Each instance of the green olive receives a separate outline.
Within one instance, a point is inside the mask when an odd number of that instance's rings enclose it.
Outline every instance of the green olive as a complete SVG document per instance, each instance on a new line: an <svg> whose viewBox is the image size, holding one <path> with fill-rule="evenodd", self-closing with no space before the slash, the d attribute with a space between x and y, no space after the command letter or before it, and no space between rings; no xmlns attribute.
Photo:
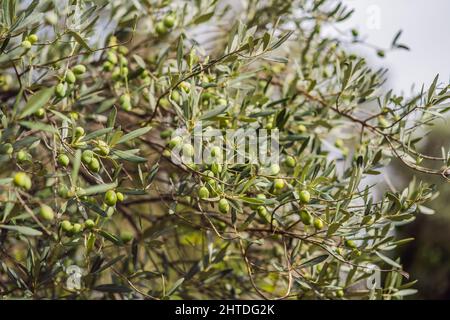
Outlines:
<svg viewBox="0 0 450 320"><path fill-rule="evenodd" d="M69 69L70 70L67 70L65 77L65 81L70 84L74 84L76 81L76 77L73 71Z"/></svg>
<svg viewBox="0 0 450 320"><path fill-rule="evenodd" d="M335 146L338 148L343 148L344 146L344 141L341 139L339 138L335 140Z"/></svg>
<svg viewBox="0 0 450 320"><path fill-rule="evenodd" d="M32 45L30 41L26 40L24 40L23 42L22 40L21 46L23 49L28 50L32 47Z"/></svg>
<svg viewBox="0 0 450 320"><path fill-rule="evenodd" d="M83 65L81 64L79 64L75 66L72 69L74 74L77 75L81 75L85 73L86 71L86 67Z"/></svg>
<svg viewBox="0 0 450 320"><path fill-rule="evenodd" d="M109 61L105 61L102 66L102 69L107 72L110 72L112 69L113 71L114 65Z"/></svg>
<svg viewBox="0 0 450 320"><path fill-rule="evenodd" d="M131 98L129 94L123 94L119 99L119 103L124 110L126 111L130 111L132 108L131 102Z"/></svg>
<svg viewBox="0 0 450 320"><path fill-rule="evenodd" d="M284 188L285 184L284 180L282 179L275 179L273 185L275 190L280 190Z"/></svg>
<svg viewBox="0 0 450 320"><path fill-rule="evenodd" d="M115 191L113 190L108 190L105 194L104 199L104 203L109 206L111 207L115 205L117 202L117 195Z"/></svg>
<svg viewBox="0 0 450 320"><path fill-rule="evenodd" d="M69 191L67 186L63 184L64 185L61 185L58 189L58 195L62 198L67 198L68 196Z"/></svg>
<svg viewBox="0 0 450 320"><path fill-rule="evenodd" d="M168 129L160 132L160 136L162 139L166 139L170 137L173 131L170 129Z"/></svg>
<svg viewBox="0 0 450 320"><path fill-rule="evenodd" d="M290 168L294 168L296 164L296 162L295 158L291 156L287 156L285 160L285 162L286 166Z"/></svg>
<svg viewBox="0 0 450 320"><path fill-rule="evenodd" d="M42 204L39 211L39 214L41 218L48 221L52 221L54 218L54 213L53 209L49 206L44 204Z"/></svg>
<svg viewBox="0 0 450 320"><path fill-rule="evenodd" d="M58 157L57 161L59 162L57 163L63 167L67 167L69 165L70 161L69 157L65 154L60 154Z"/></svg>
<svg viewBox="0 0 450 320"><path fill-rule="evenodd" d="M216 146L214 146L211 150L211 156L214 157L219 157L221 155L222 151L222 149L220 147Z"/></svg>
<svg viewBox="0 0 450 320"><path fill-rule="evenodd" d="M44 118L45 114L45 110L44 108L40 108L35 112L35 116L41 119Z"/></svg>
<svg viewBox="0 0 450 320"><path fill-rule="evenodd" d="M203 187L200 187L198 191L198 195L200 199L205 199L209 198L210 194L209 195L209 191L205 186L201 186Z"/></svg>
<svg viewBox="0 0 450 320"><path fill-rule="evenodd" d="M72 232L73 227L70 221L66 220L65 220L61 222L60 225L63 231L67 232L68 233Z"/></svg>
<svg viewBox="0 0 450 320"><path fill-rule="evenodd" d="M127 243L131 241L134 238L132 233L128 231L122 231L120 234L120 238L123 243Z"/></svg>
<svg viewBox="0 0 450 320"><path fill-rule="evenodd" d="M75 128L75 137L79 138L80 137L84 136L85 132L84 128L78 126L78 127Z"/></svg>
<svg viewBox="0 0 450 320"><path fill-rule="evenodd" d="M55 93L58 98L62 98L66 96L66 87L64 83L59 83L55 88Z"/></svg>
<svg viewBox="0 0 450 320"><path fill-rule="evenodd" d="M322 220L317 218L315 219L314 220L314 227L318 230L324 229L323 228L324 225Z"/></svg>
<svg viewBox="0 0 450 320"><path fill-rule="evenodd" d="M356 244L353 240L347 239L346 238L345 242L344 242L346 247L354 249L358 247L357 246Z"/></svg>
<svg viewBox="0 0 450 320"><path fill-rule="evenodd" d="M311 225L313 222L313 218L311 214L306 210L301 210L300 213L300 218L303 224L306 225Z"/></svg>
<svg viewBox="0 0 450 320"><path fill-rule="evenodd" d="M71 231L75 234L80 233L82 230L82 225L78 223L74 223Z"/></svg>
<svg viewBox="0 0 450 320"><path fill-rule="evenodd" d="M124 197L123 193L119 192L116 192L117 200L120 202L124 201Z"/></svg>
<svg viewBox="0 0 450 320"><path fill-rule="evenodd" d="M228 213L230 206L228 200L224 198L223 198L219 200L219 206L218 204L219 210L220 212L226 214L224 213Z"/></svg>
<svg viewBox="0 0 450 320"><path fill-rule="evenodd" d="M107 54L107 61L113 65L117 64L118 63L118 59L117 55L113 52L109 51Z"/></svg>
<svg viewBox="0 0 450 320"><path fill-rule="evenodd" d="M92 150L86 149L88 150L84 150L82 153L81 159L83 163L88 164L91 162L94 156L94 152Z"/></svg>
<svg viewBox="0 0 450 320"><path fill-rule="evenodd" d="M9 155L13 153L14 151L14 149L11 143L6 143L1 146L1 151L3 154L7 154Z"/></svg>
<svg viewBox="0 0 450 320"><path fill-rule="evenodd" d="M301 133L305 133L307 130L306 126L302 125L299 125L297 128L300 134Z"/></svg>
<svg viewBox="0 0 450 320"><path fill-rule="evenodd" d="M96 173L100 171L100 163L98 159L94 157L89 163L88 166L91 171Z"/></svg>
<svg viewBox="0 0 450 320"><path fill-rule="evenodd" d="M340 298L344 297L344 292L341 288L340 290L336 291L336 295L339 299Z"/></svg>
<svg viewBox="0 0 450 320"><path fill-rule="evenodd" d="M166 15L168 16L164 17L163 22L164 26L170 29L171 28L174 26L176 21L174 16L172 15Z"/></svg>
<svg viewBox="0 0 450 320"><path fill-rule="evenodd" d="M189 143L185 143L182 148L183 152L183 156L188 157L192 157L194 154L194 150L193 146Z"/></svg>
<svg viewBox="0 0 450 320"><path fill-rule="evenodd" d="M171 149L175 148L177 146L181 143L183 139L179 136L177 136L173 138L169 141L168 146Z"/></svg>
<svg viewBox="0 0 450 320"><path fill-rule="evenodd" d="M223 169L221 164L217 163L213 163L211 166L211 171L216 175L222 172Z"/></svg>
<svg viewBox="0 0 450 320"><path fill-rule="evenodd" d="M91 219L87 219L84 223L85 228L88 229L93 229L95 226L95 222Z"/></svg>
<svg viewBox="0 0 450 320"><path fill-rule="evenodd" d="M28 36L27 39L32 45L37 42L39 38L38 37L36 34L32 34Z"/></svg>
<svg viewBox="0 0 450 320"><path fill-rule="evenodd" d="M162 35L166 34L168 30L167 29L163 22L158 22L155 27L155 31L158 35Z"/></svg>
<svg viewBox="0 0 450 320"><path fill-rule="evenodd" d="M172 100L179 104L181 101L181 97L179 92L175 90L173 90L170 97Z"/></svg>
<svg viewBox="0 0 450 320"><path fill-rule="evenodd" d="M270 174L273 175L278 175L280 171L280 166L277 164L272 164L270 167Z"/></svg>
<svg viewBox="0 0 450 320"><path fill-rule="evenodd" d="M23 150L19 150L16 155L16 157L17 161L22 162L23 162L29 159L28 154L27 152Z"/></svg>
<svg viewBox="0 0 450 320"><path fill-rule="evenodd" d="M19 172L14 175L13 181L15 185L22 188L27 190L31 189L32 183L30 177L25 173L23 172Z"/></svg>
<svg viewBox="0 0 450 320"><path fill-rule="evenodd" d="M299 196L301 203L307 204L309 203L311 198L310 193L306 190L302 190L301 192L300 190Z"/></svg>

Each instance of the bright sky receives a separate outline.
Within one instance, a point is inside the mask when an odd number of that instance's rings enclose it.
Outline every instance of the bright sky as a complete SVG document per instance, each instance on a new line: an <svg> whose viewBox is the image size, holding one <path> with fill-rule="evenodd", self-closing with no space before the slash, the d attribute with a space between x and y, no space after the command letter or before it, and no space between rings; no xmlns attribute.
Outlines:
<svg viewBox="0 0 450 320"><path fill-rule="evenodd" d="M378 46L389 47L394 36L399 29L403 30L400 42L409 46L411 51L397 51L389 53L385 59L379 59L371 52L367 55L371 64L378 66L383 66L389 68L389 81L388 86L398 91L403 90L408 94L412 84L416 84L417 91L424 82L426 87L431 83L437 72L444 83L448 83L450 76L450 0L442 0L344 0L344 3L356 9L352 18L345 23L345 27L358 27L362 36L367 37L367 41Z"/></svg>

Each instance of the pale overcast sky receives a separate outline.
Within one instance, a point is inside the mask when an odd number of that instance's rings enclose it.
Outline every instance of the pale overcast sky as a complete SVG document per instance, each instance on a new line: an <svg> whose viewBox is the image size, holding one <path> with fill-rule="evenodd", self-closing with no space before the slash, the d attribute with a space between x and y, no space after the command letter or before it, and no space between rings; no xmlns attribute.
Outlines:
<svg viewBox="0 0 450 320"><path fill-rule="evenodd" d="M373 65L389 67L388 81L388 86L398 91L403 90L408 94L412 84L416 83L416 88L424 84L429 85L438 72L443 82L448 83L450 76L450 0L344 0L344 3L356 9L352 18L344 24L346 28L356 26L361 31L361 35L366 37L369 42L382 47L389 47L394 36L399 29L404 30L400 41L410 47L412 51L397 51L389 53L385 59L378 59L372 52L368 53L369 60Z"/></svg>

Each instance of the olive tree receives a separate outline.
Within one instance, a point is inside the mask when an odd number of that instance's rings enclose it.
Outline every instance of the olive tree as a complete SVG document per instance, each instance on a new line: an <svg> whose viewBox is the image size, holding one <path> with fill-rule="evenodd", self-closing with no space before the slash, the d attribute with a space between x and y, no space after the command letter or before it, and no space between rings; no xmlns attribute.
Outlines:
<svg viewBox="0 0 450 320"><path fill-rule="evenodd" d="M394 157L413 170L447 179L448 152L443 148L440 156L420 154L418 147L435 122L448 111L449 86L437 80L410 98L385 90L386 70L373 70L363 58L351 52L356 45L366 45L356 30L328 32L350 17L353 10L337 2L324 0L269 1L242 1L237 11L229 1L174 1L156 0L134 1L28 1L2 0L0 19L1 124L0 149L0 295L7 298L150 299L260 298L271 299L397 299L414 292L414 283L395 256L395 248L412 240L396 238L395 227L412 221L418 213L429 210L423 204L436 196L433 187L414 178L405 190L383 190L381 195L375 192L385 168ZM193 147L193 130L201 124L200 136L210 130L221 132L252 129L254 139L267 131L278 145L279 164L254 162L244 149L243 162L220 161L225 146L202 143L210 161L198 162L188 161L199 149ZM392 50L407 49L396 35L390 48L375 48L380 58ZM178 149L182 159L173 156Z"/></svg>

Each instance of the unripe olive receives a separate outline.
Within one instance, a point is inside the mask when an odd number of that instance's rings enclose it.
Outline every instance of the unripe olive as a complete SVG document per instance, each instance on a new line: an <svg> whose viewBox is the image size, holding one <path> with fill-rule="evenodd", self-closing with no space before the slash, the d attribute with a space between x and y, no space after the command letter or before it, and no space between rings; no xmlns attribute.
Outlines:
<svg viewBox="0 0 450 320"><path fill-rule="evenodd" d="M91 219L87 219L84 223L85 228L87 229L91 229L95 227L95 222Z"/></svg>
<svg viewBox="0 0 450 320"><path fill-rule="evenodd" d="M155 31L158 35L162 35L166 34L168 30L167 29L163 22L158 22L155 27Z"/></svg>
<svg viewBox="0 0 450 320"><path fill-rule="evenodd" d="M102 66L102 69L107 72L111 71L112 69L113 71L114 65L109 61L105 61Z"/></svg>
<svg viewBox="0 0 450 320"><path fill-rule="evenodd" d="M108 190L105 194L104 199L104 203L109 206L114 206L117 202L117 196L114 190Z"/></svg>
<svg viewBox="0 0 450 320"><path fill-rule="evenodd" d="M209 191L205 186L201 186L203 187L200 187L198 191L198 195L200 199L205 199L209 198Z"/></svg>
<svg viewBox="0 0 450 320"><path fill-rule="evenodd" d="M68 233L72 231L73 227L70 221L66 220L65 220L61 222L60 225L63 231L64 231Z"/></svg>
<svg viewBox="0 0 450 320"><path fill-rule="evenodd" d="M216 175L222 172L223 169L221 164L217 163L213 163L211 166L211 171Z"/></svg>
<svg viewBox="0 0 450 320"><path fill-rule="evenodd" d="M305 133L307 130L306 126L302 125L299 125L297 128L300 133Z"/></svg>
<svg viewBox="0 0 450 320"><path fill-rule="evenodd" d="M181 100L181 97L179 92L175 90L173 92L172 90L171 96L170 96L172 100L179 104Z"/></svg>
<svg viewBox="0 0 450 320"><path fill-rule="evenodd" d="M123 56L119 56L119 60L120 64L125 66L126 64L127 66L128 62L127 58L126 58Z"/></svg>
<svg viewBox="0 0 450 320"><path fill-rule="evenodd" d="M65 77L65 81L70 84L74 84L76 81L76 77L74 73L70 69L68 70L67 71Z"/></svg>
<svg viewBox="0 0 450 320"><path fill-rule="evenodd" d="M82 153L81 159L83 163L88 164L91 162L94 156L94 154L92 150L86 149L88 150L84 150Z"/></svg>
<svg viewBox="0 0 450 320"><path fill-rule="evenodd" d="M100 170L100 163L98 159L94 157L89 163L88 166L91 171L95 173L99 172Z"/></svg>
<svg viewBox="0 0 450 320"><path fill-rule="evenodd" d="M182 148L183 152L183 156L188 157L192 157L194 154L194 150L193 146L189 143L185 143Z"/></svg>
<svg viewBox="0 0 450 320"><path fill-rule="evenodd" d="M66 96L66 85L65 87L64 83L59 83L55 88L55 93L57 97L62 98Z"/></svg>
<svg viewBox="0 0 450 320"><path fill-rule="evenodd" d="M280 166L277 164L272 164L270 167L270 174L273 175L277 175L280 171Z"/></svg>
<svg viewBox="0 0 450 320"><path fill-rule="evenodd" d="M22 40L21 46L23 49L28 50L32 47L32 45L30 41L26 40L24 40L23 42Z"/></svg>
<svg viewBox="0 0 450 320"><path fill-rule="evenodd" d="M46 13L44 17L46 23L50 25L56 25L58 22L58 17L56 13L52 11L50 11Z"/></svg>
<svg viewBox="0 0 450 320"><path fill-rule="evenodd" d="M345 242L344 242L346 247L354 249L358 247L357 246L356 244L353 240L347 239L346 238Z"/></svg>
<svg viewBox="0 0 450 320"><path fill-rule="evenodd" d="M218 207L220 212L223 213L228 213L230 206L228 200L224 198L223 198L219 200L219 204Z"/></svg>
<svg viewBox="0 0 450 320"><path fill-rule="evenodd" d="M133 238L133 234L131 232L127 231L122 231L120 235L120 237L123 243L127 243L131 241Z"/></svg>
<svg viewBox="0 0 450 320"><path fill-rule="evenodd" d="M216 146L214 146L211 150L211 156L214 157L219 157L222 151L220 147Z"/></svg>
<svg viewBox="0 0 450 320"><path fill-rule="evenodd" d="M97 146L95 150L98 154L102 156L106 156L110 153L110 149L108 145L105 141L101 140L97 141Z"/></svg>
<svg viewBox="0 0 450 320"><path fill-rule="evenodd" d="M287 156L285 160L285 163L287 167L294 168L296 164L296 162L295 158L291 156Z"/></svg>
<svg viewBox="0 0 450 320"><path fill-rule="evenodd" d="M45 109L43 108L39 108L35 113L36 117L40 118L40 119L44 118L45 114Z"/></svg>
<svg viewBox="0 0 450 320"><path fill-rule="evenodd" d="M63 184L64 185L61 185L58 189L58 195L63 198L67 198L68 197L68 193L69 191L67 186Z"/></svg>
<svg viewBox="0 0 450 320"><path fill-rule="evenodd" d="M73 73L76 75L81 75L85 73L86 71L86 67L84 65L80 64L77 65L72 68Z"/></svg>
<svg viewBox="0 0 450 320"><path fill-rule="evenodd" d="M80 138L78 137L82 137L85 133L85 132L84 128L78 126L78 127L75 128L75 137Z"/></svg>
<svg viewBox="0 0 450 320"><path fill-rule="evenodd" d="M273 185L274 185L274 189L276 190L280 190L284 188L285 184L285 183L283 179L275 179Z"/></svg>
<svg viewBox="0 0 450 320"><path fill-rule="evenodd" d="M28 36L27 39L31 44L33 44L37 42L38 40L38 36L36 34L32 34Z"/></svg>
<svg viewBox="0 0 450 320"><path fill-rule="evenodd" d="M60 154L58 157L57 162L58 160L58 164L64 167L67 167L69 165L70 161L69 157L65 154Z"/></svg>
<svg viewBox="0 0 450 320"><path fill-rule="evenodd" d="M303 224L306 225L311 225L313 222L313 218L311 214L306 210L301 210L300 213L300 218Z"/></svg>
<svg viewBox="0 0 450 320"><path fill-rule="evenodd" d="M30 189L32 184L31 181L30 177L25 173L23 172L19 172L14 175L13 181L16 186L29 190Z"/></svg>
<svg viewBox="0 0 450 320"><path fill-rule="evenodd" d="M48 221L52 221L54 218L54 213L53 209L49 206L44 204L42 204L39 211L39 214L41 218Z"/></svg>
<svg viewBox="0 0 450 320"><path fill-rule="evenodd" d="M335 145L337 148L342 148L344 147L344 143L343 140L338 138L337 140L336 138Z"/></svg>
<svg viewBox="0 0 450 320"><path fill-rule="evenodd" d="M257 212L260 217L264 219L266 219L267 215L267 209L263 206L258 206L257 208Z"/></svg>
<svg viewBox="0 0 450 320"><path fill-rule="evenodd" d="M120 203L121 202L124 200L124 196L123 193L119 192L116 192L117 199Z"/></svg>
<svg viewBox="0 0 450 320"><path fill-rule="evenodd" d="M75 234L76 234L82 231L82 225L78 223L74 223L71 231Z"/></svg>
<svg viewBox="0 0 450 320"><path fill-rule="evenodd" d="M12 144L8 143L6 143L1 146L1 152L4 154L8 154L8 155L12 154L14 150Z"/></svg>
<svg viewBox="0 0 450 320"><path fill-rule="evenodd" d="M337 297L340 298L344 297L344 291L341 289L337 291L336 294Z"/></svg>
<svg viewBox="0 0 450 320"><path fill-rule="evenodd" d="M386 57L385 56L385 51L381 50L378 50L377 53L378 56L382 58Z"/></svg>
<svg viewBox="0 0 450 320"><path fill-rule="evenodd" d="M26 151L22 150L21 150L17 152L16 157L17 161L22 162L26 161L28 159L28 155Z"/></svg>
<svg viewBox="0 0 450 320"><path fill-rule="evenodd" d="M322 229L324 225L322 220L317 218L315 219L314 220L314 226L317 230L321 230Z"/></svg>
<svg viewBox="0 0 450 320"><path fill-rule="evenodd" d="M113 52L109 51L107 54L107 61L113 65L117 64L118 63L118 59L117 55Z"/></svg>
<svg viewBox="0 0 450 320"><path fill-rule="evenodd" d="M305 204L309 203L311 198L310 193L306 190L302 190L301 192L300 190L299 197L301 202Z"/></svg>
<svg viewBox="0 0 450 320"><path fill-rule="evenodd" d="M160 132L160 136L162 139L166 139L170 137L173 131L170 129L168 129Z"/></svg>
<svg viewBox="0 0 450 320"><path fill-rule="evenodd" d="M181 143L183 139L179 136L177 136L173 138L169 141L168 146L171 149L175 148L177 146Z"/></svg>
<svg viewBox="0 0 450 320"><path fill-rule="evenodd" d="M164 17L163 22L164 26L170 29L171 28L175 25L175 17L172 15L166 15L168 16Z"/></svg>

